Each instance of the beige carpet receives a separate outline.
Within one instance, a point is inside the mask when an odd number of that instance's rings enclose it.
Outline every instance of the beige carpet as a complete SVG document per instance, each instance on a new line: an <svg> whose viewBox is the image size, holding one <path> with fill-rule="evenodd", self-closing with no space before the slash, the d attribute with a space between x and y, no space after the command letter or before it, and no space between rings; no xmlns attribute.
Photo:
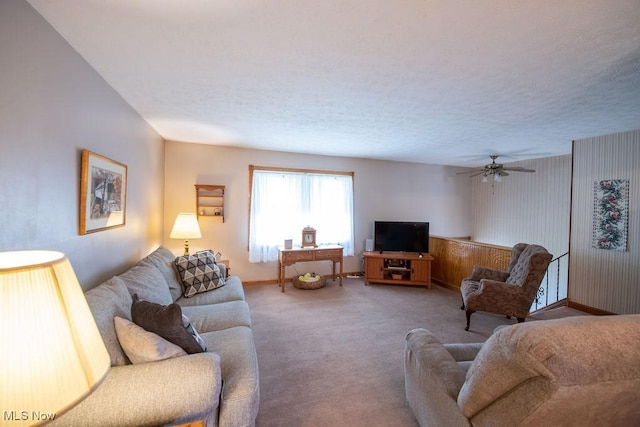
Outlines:
<svg viewBox="0 0 640 427"><path fill-rule="evenodd" d="M330 281L326 287L315 290L298 290L288 283L284 295L276 285L252 286L245 289L247 301L250 305L260 370L261 400L257 423L259 427L280 426L413 426L417 424L406 402L404 391L403 360L405 335L413 328L427 328L444 342L484 342L496 326L517 323L499 315L476 313L472 316L470 332L464 331L465 321L459 294L435 285L430 289L406 286L378 285L364 286L362 279L345 279L343 288Z"/></svg>

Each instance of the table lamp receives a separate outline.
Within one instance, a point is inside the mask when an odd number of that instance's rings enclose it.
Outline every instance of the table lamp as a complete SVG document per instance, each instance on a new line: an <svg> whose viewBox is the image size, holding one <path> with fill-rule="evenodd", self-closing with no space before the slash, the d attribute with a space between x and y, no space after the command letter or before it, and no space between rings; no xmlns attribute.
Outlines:
<svg viewBox="0 0 640 427"><path fill-rule="evenodd" d="M184 256L189 255L189 239L197 239L202 238L197 218L195 213L188 213L182 212L177 215L169 237L173 239L185 239L184 248Z"/></svg>
<svg viewBox="0 0 640 427"><path fill-rule="evenodd" d="M82 400L98 387L110 368L110 358L71 265L63 253L51 251L0 252L0 401L3 407L3 421L12 420L11 425L29 425L38 424L56 418Z"/></svg>

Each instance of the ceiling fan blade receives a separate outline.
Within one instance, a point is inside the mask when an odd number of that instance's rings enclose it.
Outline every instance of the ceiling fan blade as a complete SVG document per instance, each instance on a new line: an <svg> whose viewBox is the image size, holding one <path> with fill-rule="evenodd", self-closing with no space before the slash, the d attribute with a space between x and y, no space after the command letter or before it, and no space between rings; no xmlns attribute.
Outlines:
<svg viewBox="0 0 640 427"><path fill-rule="evenodd" d="M461 172L455 173L458 174L473 174L480 173L484 172L484 169L478 169L474 170Z"/></svg>
<svg viewBox="0 0 640 427"><path fill-rule="evenodd" d="M503 168L498 174L501 176L509 176L509 175Z"/></svg>
<svg viewBox="0 0 640 427"><path fill-rule="evenodd" d="M532 169L530 169L519 167L507 167L502 169L505 170L520 172L527 172L532 173L536 171Z"/></svg>
<svg viewBox="0 0 640 427"><path fill-rule="evenodd" d="M471 175L470 174L470 178L480 175L484 173L484 170L480 170L482 171L477 171Z"/></svg>

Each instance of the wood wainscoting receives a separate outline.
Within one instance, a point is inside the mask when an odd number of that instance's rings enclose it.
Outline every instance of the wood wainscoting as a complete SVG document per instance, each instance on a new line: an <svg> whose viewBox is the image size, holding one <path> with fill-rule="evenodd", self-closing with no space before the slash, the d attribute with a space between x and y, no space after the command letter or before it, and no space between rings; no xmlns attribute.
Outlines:
<svg viewBox="0 0 640 427"><path fill-rule="evenodd" d="M512 248L470 241L468 238L447 238L432 235L429 239L429 252L434 258L431 267L431 277L433 282L452 290L459 291L462 279L471 275L474 265L478 265L502 270L506 270L511 258Z"/></svg>

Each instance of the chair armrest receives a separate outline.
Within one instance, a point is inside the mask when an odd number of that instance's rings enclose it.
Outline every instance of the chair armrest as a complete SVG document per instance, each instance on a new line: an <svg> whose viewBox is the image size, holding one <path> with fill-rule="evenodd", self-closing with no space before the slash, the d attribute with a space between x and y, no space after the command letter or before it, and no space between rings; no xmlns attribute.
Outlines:
<svg viewBox="0 0 640 427"><path fill-rule="evenodd" d="M414 329L406 336L406 350L408 355L412 356L406 360L408 365L414 365L420 369L429 371L439 378L444 391L451 397L455 399L465 380L466 372L460 368L451 354L446 350L444 346L430 331L423 329Z"/></svg>
<svg viewBox="0 0 640 427"><path fill-rule="evenodd" d="M483 343L457 343L453 344L443 344L443 346L452 356L456 362L473 361L482 347Z"/></svg>
<svg viewBox="0 0 640 427"><path fill-rule="evenodd" d="M112 367L104 380L94 392L72 409L55 419L52 425L75 426L98 425L103 426L132 426L181 424L205 419L205 425L216 425L222 383L221 379L220 360L217 354L205 352L149 363Z"/></svg>
<svg viewBox="0 0 640 427"><path fill-rule="evenodd" d="M479 266L474 266L472 272L471 276L462 280L479 281L483 279L487 279L504 282L509 276L507 272L500 270Z"/></svg>
<svg viewBox="0 0 640 427"><path fill-rule="evenodd" d="M407 401L420 425L427 425L466 426L470 425L459 408L457 402L457 397L466 377L466 369L460 366L437 338L430 332L424 329L414 329L406 336L404 369L405 379L405 390Z"/></svg>
<svg viewBox="0 0 640 427"><path fill-rule="evenodd" d="M518 297L522 293L522 289L520 285L507 283L506 282L487 279L482 279L480 282L480 291L487 295L509 295L514 297Z"/></svg>

